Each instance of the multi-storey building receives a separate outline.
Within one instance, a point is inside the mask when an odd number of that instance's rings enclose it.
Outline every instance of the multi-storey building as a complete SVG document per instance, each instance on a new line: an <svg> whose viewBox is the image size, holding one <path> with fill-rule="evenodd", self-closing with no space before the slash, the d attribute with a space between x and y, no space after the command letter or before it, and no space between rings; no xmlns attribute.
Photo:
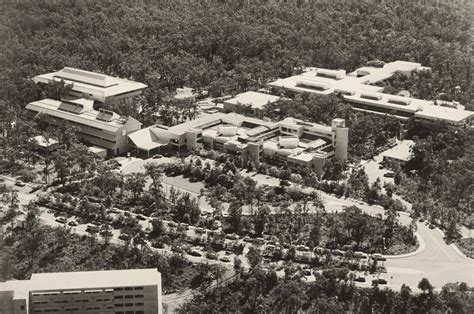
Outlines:
<svg viewBox="0 0 474 314"><path fill-rule="evenodd" d="M342 94L343 99L352 105L355 110L385 115L386 114L396 117L402 121L417 120L444 121L456 125L470 125L474 112L465 110L445 107L436 105L434 101L425 100L388 94L383 92L384 88L375 84L390 78L396 73L401 73L408 76L415 71L430 70L418 63L396 61L385 64L381 67L366 66L348 74L343 70L332 70L316 68L310 68L302 74L278 80L268 84L272 87L278 88L297 93L309 93L323 95L338 93Z"/></svg>
<svg viewBox="0 0 474 314"><path fill-rule="evenodd" d="M0 284L0 314L62 313L81 314L151 314L162 313L161 276L157 269L142 269L140 270L124 270L54 273L43 273L33 274L30 280L7 281Z"/></svg>
<svg viewBox="0 0 474 314"><path fill-rule="evenodd" d="M306 122L292 118L287 118L279 122L270 122L233 113L216 113L208 115L204 114L197 119L171 127L156 125L140 130L129 135L130 147L135 148L136 152L148 156L161 150L192 150L200 144L209 149L224 151L241 156L243 160L251 161L257 164L263 160L267 160L279 164L284 164L294 169L305 167L312 169L317 173L321 175L325 160L333 157L343 160L347 159L348 130L343 119L334 119L331 126L327 126Z"/></svg>
<svg viewBox="0 0 474 314"><path fill-rule="evenodd" d="M111 111L103 109L94 110L93 105L93 101L85 99L67 100L60 101L49 99L39 100L26 105L27 115L33 118L40 115L43 120L53 125L59 126L66 123L76 126L78 130L77 134L80 139L92 145L107 149L107 155L113 156L126 153L128 149L127 144L127 136L128 134L141 128L141 123L132 117L123 117Z"/></svg>
<svg viewBox="0 0 474 314"><path fill-rule="evenodd" d="M69 92L70 97L91 99L101 103L112 103L122 99L126 99L141 94L147 85L140 83L93 72L86 71L73 68L66 67L58 71L39 75L34 77L33 81L37 83L43 83L47 84L54 81L58 82L62 81L71 88Z"/></svg>

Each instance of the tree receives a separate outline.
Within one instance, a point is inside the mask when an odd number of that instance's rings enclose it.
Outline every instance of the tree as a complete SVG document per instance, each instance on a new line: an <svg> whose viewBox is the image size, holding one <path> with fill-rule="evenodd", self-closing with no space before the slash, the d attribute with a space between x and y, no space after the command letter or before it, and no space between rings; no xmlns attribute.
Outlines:
<svg viewBox="0 0 474 314"><path fill-rule="evenodd" d="M422 278L419 283L418 286L419 289L423 291L423 293L427 293L431 294L433 291L434 287L432 286L427 278Z"/></svg>
<svg viewBox="0 0 474 314"><path fill-rule="evenodd" d="M238 201L234 201L230 203L228 211L229 213L228 221L234 233L235 232L239 232L241 231L242 223L242 206L240 202Z"/></svg>
<svg viewBox="0 0 474 314"><path fill-rule="evenodd" d="M139 196L143 193L145 186L146 181L145 176L144 174L138 173L134 173L127 175L125 178L125 182L124 189L129 191L131 192L133 197L133 201L136 202Z"/></svg>
<svg viewBox="0 0 474 314"><path fill-rule="evenodd" d="M154 196L158 198L158 197L162 197L162 183L161 179L163 172L163 171L160 165L153 163L146 163L144 166L145 170L145 174L151 178L152 180L152 186L151 191Z"/></svg>
<svg viewBox="0 0 474 314"><path fill-rule="evenodd" d="M193 224L197 223L199 219L200 215L200 211L197 199L191 197L190 193L185 193L178 198L176 203L174 207L174 216L177 221Z"/></svg>
<svg viewBox="0 0 474 314"><path fill-rule="evenodd" d="M107 245L108 245L113 235L110 227L108 223L106 222L101 225L99 230L99 234L104 240L104 244Z"/></svg>
<svg viewBox="0 0 474 314"><path fill-rule="evenodd" d="M249 250L246 256L248 260L249 264L252 269L260 265L263 259L259 251L259 250L252 246Z"/></svg>
<svg viewBox="0 0 474 314"><path fill-rule="evenodd" d="M150 234L150 237L154 238L158 238L164 235L166 232L167 231L165 226L162 220L160 219L154 219L151 221L152 225L152 230Z"/></svg>

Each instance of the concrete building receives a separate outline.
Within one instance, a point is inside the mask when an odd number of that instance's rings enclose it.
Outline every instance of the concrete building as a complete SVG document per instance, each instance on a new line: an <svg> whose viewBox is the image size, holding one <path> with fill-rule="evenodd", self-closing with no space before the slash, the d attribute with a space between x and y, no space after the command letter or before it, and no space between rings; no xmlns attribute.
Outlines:
<svg viewBox="0 0 474 314"><path fill-rule="evenodd" d="M54 81L58 82L62 81L71 87L70 96L76 98L83 98L90 99L102 103L112 103L122 99L126 99L141 94L147 85L141 83L118 78L106 75L73 68L66 67L61 70L36 76L33 79L34 82L47 84Z"/></svg>
<svg viewBox="0 0 474 314"><path fill-rule="evenodd" d="M32 142L36 145L39 151L46 152L51 152L57 150L60 146L58 141L54 139L50 138L47 138L41 135L40 135L33 137L29 140Z"/></svg>
<svg viewBox="0 0 474 314"><path fill-rule="evenodd" d="M123 270L53 273L41 273L33 274L30 280L7 281L0 284L0 314L62 313L83 314L151 314L162 313L161 276L157 269L143 269L141 270Z"/></svg>
<svg viewBox="0 0 474 314"><path fill-rule="evenodd" d="M241 156L244 161L251 161L258 164L263 160L297 169L304 167L312 169L317 173L321 175L325 160L333 157L343 160L347 159L348 135L348 130L343 119L334 119L331 126L320 125L306 122L292 118L287 118L279 122L270 122L233 113L216 113L207 115L205 114L197 119L171 127L156 125L138 131L129 135L129 146L135 149L138 154L149 156L149 151L158 152L168 150L191 150L201 144L204 148L227 152Z"/></svg>
<svg viewBox="0 0 474 314"><path fill-rule="evenodd" d="M382 153L383 157L383 162L388 165L392 165L397 164L403 167L408 162L413 159L412 147L416 144L411 140L402 140L399 144L392 148Z"/></svg>
<svg viewBox="0 0 474 314"><path fill-rule="evenodd" d="M396 73L401 73L408 76L417 71L430 70L418 63L398 61L385 64L381 67L366 66L348 74L343 70L333 70L314 68L310 68L305 72L299 75L277 80L269 84L272 88L278 88L297 93L309 93L323 95L327 95L335 93L340 93L345 101L349 102L355 110L396 117L402 121L415 120L428 120L443 121L460 126L471 124L474 112L465 110L438 106L432 101L394 95L383 93L383 87L375 85L390 78Z"/></svg>
<svg viewBox="0 0 474 314"><path fill-rule="evenodd" d="M262 93L249 91L237 95L233 98L224 101L223 106L224 111L227 112L245 113L247 110L253 113L264 108L265 105L277 102L280 98L280 97Z"/></svg>
<svg viewBox="0 0 474 314"><path fill-rule="evenodd" d="M103 109L95 110L93 107L93 101L84 99L68 100L59 101L50 99L39 100L26 105L27 115L32 118L40 116L45 121L53 125L62 125L65 123L75 126L79 129L77 136L88 144L107 149L107 156L113 156L126 153L128 149L127 142L127 135L141 128L141 123L133 118L120 116L113 112Z"/></svg>

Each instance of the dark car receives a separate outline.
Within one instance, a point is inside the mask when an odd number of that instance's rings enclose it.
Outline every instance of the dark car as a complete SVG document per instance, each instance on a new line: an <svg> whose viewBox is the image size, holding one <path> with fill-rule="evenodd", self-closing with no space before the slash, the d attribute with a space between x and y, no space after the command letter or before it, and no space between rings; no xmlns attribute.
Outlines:
<svg viewBox="0 0 474 314"><path fill-rule="evenodd" d="M131 216L131 213L127 211L125 211L123 212L124 216L129 217Z"/></svg>
<svg viewBox="0 0 474 314"><path fill-rule="evenodd" d="M155 240L151 242L151 246L155 248L160 248L160 249L164 248L164 244L160 241L157 241Z"/></svg>
<svg viewBox="0 0 474 314"><path fill-rule="evenodd" d="M387 284L387 281L386 280L382 278L380 278L372 280L372 284Z"/></svg>
<svg viewBox="0 0 474 314"><path fill-rule="evenodd" d="M187 253L187 254L192 256L201 257L202 255L201 253L195 250L192 250Z"/></svg>
<svg viewBox="0 0 474 314"><path fill-rule="evenodd" d="M366 281L365 277L362 277L360 276L356 278L353 280L356 282L366 282Z"/></svg>
<svg viewBox="0 0 474 314"><path fill-rule="evenodd" d="M69 224L68 225L72 227L78 226L78 223L75 221L71 221L67 223Z"/></svg>
<svg viewBox="0 0 474 314"><path fill-rule="evenodd" d="M392 172L388 172L384 174L384 177L391 178L392 178L396 175Z"/></svg>
<svg viewBox="0 0 474 314"><path fill-rule="evenodd" d="M231 261L229 257L225 256L224 256L219 259L219 260L223 262L226 262L227 263Z"/></svg>
<svg viewBox="0 0 474 314"><path fill-rule="evenodd" d="M121 240L125 241L129 241L130 239L130 235L122 233L123 234L120 234L118 238Z"/></svg>
<svg viewBox="0 0 474 314"><path fill-rule="evenodd" d="M139 214L137 215L136 216L137 219L143 221L147 219L142 215Z"/></svg>
<svg viewBox="0 0 474 314"><path fill-rule="evenodd" d="M213 260L217 260L217 255L215 253L209 252L207 253L206 254L206 258L209 259Z"/></svg>
<svg viewBox="0 0 474 314"><path fill-rule="evenodd" d="M67 219L64 217L58 217L57 219L56 217L56 222L61 223L63 224L67 222Z"/></svg>

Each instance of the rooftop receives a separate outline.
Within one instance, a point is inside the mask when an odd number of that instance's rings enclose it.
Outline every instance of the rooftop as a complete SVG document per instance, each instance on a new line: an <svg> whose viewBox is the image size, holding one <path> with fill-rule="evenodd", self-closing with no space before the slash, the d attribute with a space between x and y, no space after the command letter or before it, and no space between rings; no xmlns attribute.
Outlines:
<svg viewBox="0 0 474 314"><path fill-rule="evenodd" d="M415 117L434 120L442 119L447 121L459 123L474 116L474 112L466 110L461 109L457 109L441 106L437 106L433 105L431 106L427 106L420 110L415 113Z"/></svg>
<svg viewBox="0 0 474 314"><path fill-rule="evenodd" d="M66 67L58 71L39 75L37 75L32 79L36 82L48 83L52 81L59 81L63 80L66 84L71 84L73 90L82 92L91 93L95 95L99 95L103 97L107 97L145 89L147 85L140 83L93 72L67 67Z"/></svg>
<svg viewBox="0 0 474 314"><path fill-rule="evenodd" d="M414 141L410 140L402 140L399 144L392 148L386 151L382 154L385 157L392 158L397 160L408 161L412 158L413 155L411 150L414 145Z"/></svg>
<svg viewBox="0 0 474 314"><path fill-rule="evenodd" d="M299 75L277 80L269 84L271 86L284 88L296 92L306 92L324 95L341 92L345 100L354 103L363 103L373 105L390 110L401 111L407 112L413 114L418 117L435 120L439 119L454 122L460 122L472 116L472 112L459 109L448 108L439 106L435 106L433 101L400 96L383 93L383 87L371 85L389 78L397 72L410 72L430 69L422 66L418 63L399 61L386 63L383 67L362 67L353 72L346 75L341 70L331 70L314 68L310 68L305 72ZM335 79L326 75L317 75L321 72L339 76L339 79Z"/></svg>
<svg viewBox="0 0 474 314"><path fill-rule="evenodd" d="M62 119L88 125L92 127L103 129L108 131L115 132L126 123L128 119L120 116L113 112L105 110L94 110L90 100L81 99L64 101L59 101L51 99L44 99L27 104L26 108L34 111L39 112Z"/></svg>
<svg viewBox="0 0 474 314"><path fill-rule="evenodd" d="M237 95L233 98L225 101L225 103L234 104L249 105L255 109L262 109L266 104L271 103L278 101L280 97L252 91L248 91Z"/></svg>

